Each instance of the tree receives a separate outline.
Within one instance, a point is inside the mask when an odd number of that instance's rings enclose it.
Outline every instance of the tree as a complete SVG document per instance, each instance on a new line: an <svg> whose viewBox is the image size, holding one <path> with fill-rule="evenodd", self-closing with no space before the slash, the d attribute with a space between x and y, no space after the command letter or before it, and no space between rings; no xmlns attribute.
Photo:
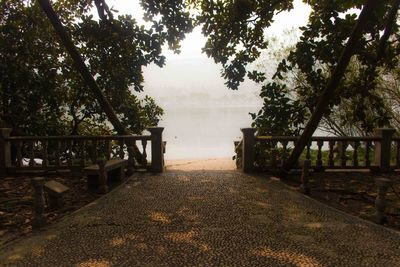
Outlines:
<svg viewBox="0 0 400 267"><path fill-rule="evenodd" d="M4 124L26 134L52 134L79 133L80 125L89 124L96 126L104 126L106 118L94 95L90 93L74 67L71 60L47 19L40 10L36 1L2 1L1 18L0 25L2 34L0 38L2 43L1 50L2 63L0 72L2 73L1 93L2 97L2 111L1 118ZM150 97L140 100L129 90L142 91L143 85L142 67L153 62L163 67L165 59L161 54L161 46L167 42L173 50L179 51L179 42L192 27L187 13L182 11L182 5L175 5L176 1L168 1L167 9L156 1L146 1L147 18L153 23L150 29L139 26L133 18L127 15L116 16L116 12L108 8L104 1L54 1L54 8L64 24L71 32L71 37L96 81L116 112L118 119L122 121L123 125L137 134L147 126L155 125L163 112ZM100 20L96 20L89 12L95 3L98 9Z"/></svg>
<svg viewBox="0 0 400 267"><path fill-rule="evenodd" d="M286 86L275 83L269 83L261 88L260 96L264 99L263 108L256 114L251 114L253 121L252 126L256 128L259 135L299 135L305 120L306 110L300 101L292 98L290 95L291 93Z"/></svg>
<svg viewBox="0 0 400 267"><path fill-rule="evenodd" d="M293 9L293 4L291 0L281 1L242 0L226 1L195 0L191 1L193 7L198 9L199 13L196 19L196 25L201 25L203 34L208 37L206 44L203 49L207 56L212 57L216 63L220 63L222 67L221 75L226 79L226 84L228 88L236 90L246 76L256 81L262 81L265 79L264 74L256 71L247 71L246 66L255 61L260 55L261 51L268 47L268 40L265 39L264 30L271 25L275 14L284 11Z"/></svg>
<svg viewBox="0 0 400 267"><path fill-rule="evenodd" d="M161 46L166 43L174 50L179 51L179 42L193 27L193 23L200 26L208 39L203 51L223 66L222 76L226 78L228 87L235 90L246 76L258 82L265 82L265 73L249 69L248 65L254 62L268 46L268 37L264 36L264 31L273 21L274 14L294 8L292 1L281 1L241 0L225 1L191 0L189 7L185 6L185 1L171 0L167 1L152 0L141 2L146 14L146 18L153 26L149 29L141 28L131 16L118 16L102 0L90 1L67 0L54 2L54 6L66 27L71 30L71 37L88 66L90 71L125 125L132 128L133 114L128 112L127 107L137 104L128 89L131 85L137 90L142 90L141 84L143 80L141 68L149 63L164 64L164 58L161 54ZM358 13L353 10L360 10L364 1L329 1L308 1L313 10L308 25L302 28L302 35L294 50L278 67L272 82L263 86L263 96L280 96L284 101L290 89L285 80L285 73L297 67L303 81L300 91L306 97L297 103L286 101L290 106L304 109L311 114L314 110L318 99L333 70L357 20ZM29 55L20 57L16 62L21 62L20 70L26 69L33 76L40 74L43 84L37 88L51 88L54 95L50 94L45 97L67 95L57 100L66 102L55 104L59 110L55 114L68 114L66 120L74 126L86 120L105 121L104 115L92 96L88 92L73 68L70 60L55 35L51 33L49 24L38 12L37 4L28 5L26 1L4 1L1 25L9 39L3 39L10 44L14 41L37 38L32 34L40 28L39 39L32 43L37 45L28 49L22 46L24 50L40 51L41 46L49 48L51 52L37 51L41 58L46 58L45 62L53 65L43 66L43 70L52 70L52 74L21 64ZM398 1L380 1L374 11L373 23L368 22L365 32L357 46L356 57L361 66L356 72L359 85L339 83L345 99L349 95L358 95L361 99L370 98L370 105L379 106L382 102L372 94L373 89L363 90L374 86L374 79L377 68L384 67L393 68L396 64L398 36L398 26L390 17ZM20 25L20 36L12 39L9 30L12 23ZM95 5L101 20L95 20L89 14L89 9ZM14 88L18 75L11 80L6 81L2 87ZM341 97L336 95L329 104L331 108L341 102ZM4 48L5 63L15 59ZM23 22L10 21L10 18L17 18ZM24 82L26 87L33 88L31 83ZM305 115L304 110L298 113L300 118ZM31 57L30 62L39 60ZM59 94L54 88L61 88ZM12 77L7 73L4 77ZM363 113L361 105L359 109Z"/></svg>
<svg viewBox="0 0 400 267"><path fill-rule="evenodd" d="M390 99L396 99L395 89L388 88L395 88L395 69L390 71L379 67L377 81L375 88L371 88L369 93L370 97L363 98L352 93L353 84L357 82L360 63L357 58L353 58L348 67L343 82L343 86L337 89L341 97L340 103L331 106L331 110L323 115L319 128L324 131L337 136L365 136L371 133L373 129L388 121L392 126L398 113L395 109L396 102ZM255 126L263 135L299 135L302 130L315 104L315 97L305 78L305 74L299 70L296 66L292 66L290 70L280 73L281 77L266 78L266 82L261 88L261 97L266 101L258 114L252 114ZM263 57L262 62L257 67L260 71L264 71L268 68L274 68L283 58L287 58L289 54L295 50L296 33L292 30L286 32L285 38L292 39L289 43L272 36L270 40L272 46ZM278 84L283 98L269 95L275 91L276 84ZM329 77L329 73L325 67L321 65L322 77ZM362 110L363 117L359 116L359 109L354 109L361 104L366 108ZM377 99L381 100L382 105L375 105L370 102L376 103ZM270 127L280 125L275 129L264 128ZM293 110L294 104L298 107ZM297 121L295 125L290 122ZM389 92L392 97L387 97ZM278 111L276 107L282 107ZM263 129L260 125L265 125Z"/></svg>
<svg viewBox="0 0 400 267"><path fill-rule="evenodd" d="M374 87L377 67L384 65L389 67L394 65L393 56L397 51L397 30L396 17L399 1L364 1L326 1L307 1L311 6L313 11L310 16L308 25L302 28L303 33L301 39L296 46L296 50L284 61L279 66L276 73L277 78L282 78L282 73L286 72L295 66L303 73L310 90L314 94L309 94L314 100L311 109L312 115L286 166L288 168L295 162L317 126L322 116L334 105L340 103L341 96L333 93L337 87L343 87L342 77L353 54L359 59L363 66L360 70L359 87L350 89L353 94L359 94L362 98L369 97L373 100L370 88ZM216 1L218 2L201 1L203 10L206 9L208 13L200 15L200 21L204 23L203 32L209 37L205 50L207 54L223 65L223 74L227 79L227 85L235 90L246 74L245 65L254 61L259 55L259 50L268 46L263 34L264 27L268 26L272 19L275 11L290 10L293 1L279 1L273 2L236 0L234 1ZM258 72L248 72L247 76L256 81L262 81L266 78ZM327 67L329 77L324 77L321 66ZM362 10L359 17L353 10ZM381 101L376 98L376 105L382 105Z"/></svg>
<svg viewBox="0 0 400 267"><path fill-rule="evenodd" d="M266 79L262 83L260 96L264 101L263 106L259 112L250 114L253 120L252 127L256 128L259 135L299 135L304 128L304 124L309 115L309 111L306 106L303 99L298 94L297 90L305 80L295 68L291 71L283 74L282 79L276 78L274 70L282 59L287 57L294 48L293 46L298 38L296 29L286 30L284 37L278 38L274 35L268 36L269 44L270 48L262 53L260 60L256 67L258 71L266 73Z"/></svg>
<svg viewBox="0 0 400 267"><path fill-rule="evenodd" d="M57 71L63 68L63 62L54 60L57 56L64 57L58 46L54 45L54 35L48 35L44 32L49 29L48 25L41 20L37 20L39 10L37 8L29 7L25 3L18 1L2 1L1 6L0 36L2 44L0 48L1 97L1 118L3 126L11 127L17 132L31 134L58 134L66 132L63 117L65 110L64 102L66 87ZM64 16L69 16L70 12L67 8L63 11Z"/></svg>
<svg viewBox="0 0 400 267"><path fill-rule="evenodd" d="M236 89L245 76L259 82L265 81L265 73L249 70L246 66L255 61L264 49L268 47L269 37L264 35L264 31L273 21L274 14L284 11L290 11L293 7L293 1L278 1L274 2L237 0L233 1L196 1L195 6L201 10L196 23L202 25L203 33L209 38L203 50L209 56L222 65L222 76L226 78L228 87ZM300 29L302 33L300 40L296 45L294 50L279 65L274 76L276 83L278 78L284 83L284 74L297 67L304 78L304 91L309 90L307 101L312 112L322 91L334 69L356 23L360 9L363 7L364 1L325 1L307 1L312 9L308 24ZM394 66L395 61L393 56L397 53L398 25L389 18L391 10L396 10L396 1L379 1L371 19L367 24L361 40L357 45L356 56L362 64L363 68L360 72L357 81L366 83L367 77L373 77L374 68L384 65ZM346 91L359 94L368 94L367 90L362 90L363 85ZM340 103L340 97L338 93L329 106ZM377 50L385 48L377 60ZM391 24L394 28L387 30ZM382 38L386 31L386 38ZM370 83L369 88L374 84ZM385 41L389 37L389 42Z"/></svg>
<svg viewBox="0 0 400 267"><path fill-rule="evenodd" d="M392 106L385 96L384 90L385 77L390 70L379 69L375 78L376 84L373 88L369 88L368 94L365 96L358 94L354 94L353 89L360 85L358 80L359 78L360 62L354 57L348 68L345 76L343 80L343 86L338 88L338 92L341 96L340 102L332 106L330 111L325 113L320 124L320 128L337 136L366 136L371 134L375 128L383 126L392 126L392 122L394 117Z"/></svg>
<svg viewBox="0 0 400 267"><path fill-rule="evenodd" d="M376 17L379 13L379 7L384 7L379 5L373 0L367 0L362 8L361 12L344 48L340 55L330 78L321 94L310 119L307 124L303 133L297 141L291 154L282 169L288 171L294 165L316 129L324 113L328 111L327 106L332 102L331 99L335 94L335 90L339 86L351 58L356 52L359 45L364 43L365 36L368 36L368 30L373 29L372 36L376 35L376 28L381 26L376 22L380 20ZM387 21L384 25L384 34L378 40L378 48L375 55L373 56L370 64L367 69L370 70L365 74L364 84L367 88L375 81L376 71L378 64L382 59L387 41L393 28L400 1L394 1L388 12L384 11L383 15L388 14Z"/></svg>

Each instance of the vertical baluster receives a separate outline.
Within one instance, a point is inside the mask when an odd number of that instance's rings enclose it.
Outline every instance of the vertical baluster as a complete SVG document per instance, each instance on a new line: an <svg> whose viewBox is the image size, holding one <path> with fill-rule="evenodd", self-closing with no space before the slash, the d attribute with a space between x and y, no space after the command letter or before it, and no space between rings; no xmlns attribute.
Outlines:
<svg viewBox="0 0 400 267"><path fill-rule="evenodd" d="M277 167L277 158L278 154L277 145L277 141L273 140L270 142L271 146L271 167L272 169L276 169Z"/></svg>
<svg viewBox="0 0 400 267"><path fill-rule="evenodd" d="M359 143L360 145L359 141L355 141L354 143L353 152L353 166L356 167L359 165L358 160L358 153Z"/></svg>
<svg viewBox="0 0 400 267"><path fill-rule="evenodd" d="M110 160L111 148L111 144L110 140L105 140L105 146L104 150L105 158L106 160Z"/></svg>
<svg viewBox="0 0 400 267"><path fill-rule="evenodd" d="M302 164L301 166L300 161L301 160L300 157L298 157L294 165L294 167L295 169L302 168ZM295 147L298 141L298 138L296 138L293 142L293 147Z"/></svg>
<svg viewBox="0 0 400 267"><path fill-rule="evenodd" d="M66 151L66 140L61 140L60 143L60 164L63 166L66 161L67 156Z"/></svg>
<svg viewBox="0 0 400 267"><path fill-rule="evenodd" d="M133 141L128 140L126 143L127 144L128 160L127 173L128 175L132 175L134 170L134 154L133 145L134 145Z"/></svg>
<svg viewBox="0 0 400 267"><path fill-rule="evenodd" d="M317 146L318 148L316 164L317 168L321 168L322 166L322 148L324 141L322 140L318 140L317 142Z"/></svg>
<svg viewBox="0 0 400 267"><path fill-rule="evenodd" d="M61 151L60 153L61 147L61 145L60 140L57 140L55 141L56 143L55 161L55 165L56 167L60 167L61 163L60 158Z"/></svg>
<svg viewBox="0 0 400 267"><path fill-rule="evenodd" d="M271 151L271 169L274 170L277 168L277 150L276 148L272 148Z"/></svg>
<svg viewBox="0 0 400 267"><path fill-rule="evenodd" d="M136 168L135 153L134 146L136 146L136 140L132 141L131 142L131 148L130 146L132 153L131 151L132 159L132 168L134 169Z"/></svg>
<svg viewBox="0 0 400 267"><path fill-rule="evenodd" d="M35 165L34 156L35 158L34 151L34 141L29 141L29 166L31 167Z"/></svg>
<svg viewBox="0 0 400 267"><path fill-rule="evenodd" d="M49 141L46 140L42 141L43 156L43 160L42 165L43 167L47 167L48 165L48 142Z"/></svg>
<svg viewBox="0 0 400 267"><path fill-rule="evenodd" d="M94 164L97 163L98 159L98 141L99 140L95 139L93 141L92 139L93 155L93 162Z"/></svg>
<svg viewBox="0 0 400 267"><path fill-rule="evenodd" d="M21 167L22 165L22 149L23 145L22 141L17 141L16 145L17 149L17 161L16 165L17 167Z"/></svg>
<svg viewBox="0 0 400 267"><path fill-rule="evenodd" d="M80 148L80 163L81 167L85 167L86 165L86 142L85 140L81 140L80 142L79 140Z"/></svg>
<svg viewBox="0 0 400 267"><path fill-rule="evenodd" d="M120 140L119 143L119 157L122 159L124 159L124 140Z"/></svg>
<svg viewBox="0 0 400 267"><path fill-rule="evenodd" d="M332 167L333 165L334 167L334 150L335 142L334 140L330 140L329 143L329 153L328 166Z"/></svg>
<svg viewBox="0 0 400 267"><path fill-rule="evenodd" d="M271 143L271 148L277 148L277 144L278 142L274 140L272 140Z"/></svg>
<svg viewBox="0 0 400 267"><path fill-rule="evenodd" d="M365 149L365 165L366 167L370 167L370 153L371 141L366 141L365 146L366 146Z"/></svg>
<svg viewBox="0 0 400 267"><path fill-rule="evenodd" d="M143 149L142 156L142 161L141 163L143 168L146 169L147 169L147 151L146 153L147 140L143 140L141 141Z"/></svg>
<svg viewBox="0 0 400 267"><path fill-rule="evenodd" d="M342 141L341 144L341 166L344 167L346 166L347 157L346 156L347 141Z"/></svg>
<svg viewBox="0 0 400 267"><path fill-rule="evenodd" d="M307 145L306 155L306 159L311 159L310 151L311 143L310 141Z"/></svg>
<svg viewBox="0 0 400 267"><path fill-rule="evenodd" d="M397 168L400 167L400 140L396 141L396 166Z"/></svg>
<svg viewBox="0 0 400 267"><path fill-rule="evenodd" d="M282 141L281 143L283 148L282 150L282 154L281 165L283 166L287 158L287 149L288 141Z"/></svg>
<svg viewBox="0 0 400 267"><path fill-rule="evenodd" d="M68 165L68 156L69 158L68 151L68 145L67 140L64 139L61 144L62 144L61 150L62 156L63 161L61 161L67 165Z"/></svg>
<svg viewBox="0 0 400 267"><path fill-rule="evenodd" d="M66 147L67 163L70 168L72 165L72 157L73 159L72 150L72 140L66 140Z"/></svg>

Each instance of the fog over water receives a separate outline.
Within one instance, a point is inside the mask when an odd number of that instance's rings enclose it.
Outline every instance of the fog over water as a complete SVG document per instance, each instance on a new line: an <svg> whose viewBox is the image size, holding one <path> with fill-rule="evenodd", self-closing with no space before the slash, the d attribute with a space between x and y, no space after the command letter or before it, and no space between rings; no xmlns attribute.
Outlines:
<svg viewBox="0 0 400 267"><path fill-rule="evenodd" d="M238 91L233 91L226 88L223 81L219 76L219 67L206 58L196 58L195 60L187 59L175 59L161 69L154 67L146 69L145 76L151 76L155 75L157 79L145 78L145 93L154 97L159 105L164 109L165 113L159 125L165 127L164 138L167 142L166 159L183 159L232 157L234 153L233 141L241 138L240 128L251 126L251 118L248 112L258 112L263 101L258 96L259 87L248 81L244 83Z"/></svg>
<svg viewBox="0 0 400 267"><path fill-rule="evenodd" d="M234 155L234 149L233 140L237 140L241 137L240 127L249 126L251 122L248 112L252 109L256 112L257 108L247 107L197 107L193 108L181 107L168 107L166 110L166 115L160 126L165 126L165 133L164 137L167 142L167 149L166 158L169 159L191 158L230 157Z"/></svg>
<svg viewBox="0 0 400 267"><path fill-rule="evenodd" d="M166 65L162 68L151 65L144 69L144 93L139 93L139 97L150 96L164 109L165 113L159 125L165 127L164 134L164 139L167 143L165 159L183 159L232 157L234 153L233 141L241 138L240 128L251 126L251 118L248 112L258 112L262 105L262 100L259 96L260 86L246 80L237 91L230 90L224 85L224 81L220 76L221 66L214 63L212 59L207 58L201 51L206 39L201 33L200 29L196 28L182 43L181 53L178 55L171 52L165 47L162 52L166 57ZM275 23L266 31L266 35L271 34L284 38L284 30L306 24L310 8L300 0L294 0L294 9L290 12L281 12L275 19ZM143 13L137 1L119 0L111 0L112 6L123 13L131 14L141 22L140 18ZM271 70L276 67L270 66Z"/></svg>

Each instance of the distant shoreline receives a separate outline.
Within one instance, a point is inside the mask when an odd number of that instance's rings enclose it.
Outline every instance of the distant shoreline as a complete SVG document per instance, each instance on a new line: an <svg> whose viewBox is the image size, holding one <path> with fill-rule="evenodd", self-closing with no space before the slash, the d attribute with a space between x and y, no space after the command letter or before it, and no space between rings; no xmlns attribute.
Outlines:
<svg viewBox="0 0 400 267"><path fill-rule="evenodd" d="M256 108L258 109L262 107L258 105L217 105L212 103L200 104L186 104L182 105L182 103L176 103L172 103L166 104L160 103L160 107L161 105L163 109L210 109L208 108L217 109L223 108L238 109L250 108L252 109Z"/></svg>

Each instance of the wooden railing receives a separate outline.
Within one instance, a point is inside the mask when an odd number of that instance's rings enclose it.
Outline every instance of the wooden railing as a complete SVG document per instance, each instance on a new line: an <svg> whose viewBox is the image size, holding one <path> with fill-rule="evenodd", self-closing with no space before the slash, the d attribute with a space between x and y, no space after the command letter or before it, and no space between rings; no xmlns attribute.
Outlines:
<svg viewBox="0 0 400 267"><path fill-rule="evenodd" d="M60 170L64 169L79 170L90 164L96 164L99 159L104 159L119 158L127 160L127 172L132 174L135 169L150 170L154 172L163 172L163 150L162 134L163 128L159 127L153 127L148 129L152 135L95 136L37 136L9 137L11 129L0 129L0 166L2 174L13 173L19 171L46 170ZM148 164L147 154L149 146L151 146L151 162ZM135 151L135 145L139 150Z"/></svg>
<svg viewBox="0 0 400 267"><path fill-rule="evenodd" d="M302 164L302 160L306 159L310 159L312 164L311 167L316 171L322 171L328 169L372 169L380 171L391 171L400 167L400 138L393 137L394 129L376 129L374 136L364 137L339 137L317 136L312 137L309 143L304 150L299 160L298 164L293 168L299 168ZM258 170L274 170L282 166L287 159L299 138L298 136L255 136L255 129L249 128L242 129L243 136L241 153L237 158L242 158L242 167L245 172L250 172Z"/></svg>

